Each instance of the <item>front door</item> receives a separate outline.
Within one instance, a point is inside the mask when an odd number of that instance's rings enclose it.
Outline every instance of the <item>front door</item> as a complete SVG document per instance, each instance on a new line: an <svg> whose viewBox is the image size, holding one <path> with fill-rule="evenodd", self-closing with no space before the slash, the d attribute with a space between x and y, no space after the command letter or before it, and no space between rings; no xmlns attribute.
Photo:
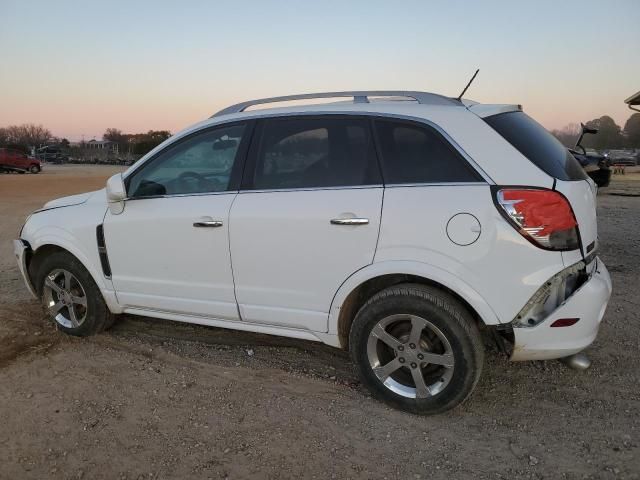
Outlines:
<svg viewBox="0 0 640 480"><path fill-rule="evenodd" d="M130 308L178 313L233 320L238 320L230 258L228 229L230 208L237 193L249 126L244 124L235 124L200 131L170 145L127 177L125 181L128 196L123 213L117 214L107 213L104 222L104 230L113 283L120 303Z"/></svg>
<svg viewBox="0 0 640 480"><path fill-rule="evenodd" d="M332 299L341 284L352 274L373 261L379 229L383 190L367 119L335 116L319 117L288 117L263 120L257 126L243 181L243 186L231 209L230 230L232 259L238 303L243 321L325 332Z"/></svg>

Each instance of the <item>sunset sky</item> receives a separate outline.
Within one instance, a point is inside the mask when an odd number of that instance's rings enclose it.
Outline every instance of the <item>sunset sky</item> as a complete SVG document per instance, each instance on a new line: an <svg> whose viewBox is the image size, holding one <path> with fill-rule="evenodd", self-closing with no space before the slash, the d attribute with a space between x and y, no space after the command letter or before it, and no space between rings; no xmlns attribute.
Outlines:
<svg viewBox="0 0 640 480"><path fill-rule="evenodd" d="M167 128L173 132L202 119L229 104L251 98L309 92L352 89L414 89L457 96L477 67L482 70L466 97L485 103L521 103L526 111L551 129L609 114L622 126L631 113L622 101L640 89L640 0L580 1L362 1L170 1L70 1L0 0L0 126L31 122L45 125L56 135L74 140L100 138L108 126L130 132Z"/></svg>

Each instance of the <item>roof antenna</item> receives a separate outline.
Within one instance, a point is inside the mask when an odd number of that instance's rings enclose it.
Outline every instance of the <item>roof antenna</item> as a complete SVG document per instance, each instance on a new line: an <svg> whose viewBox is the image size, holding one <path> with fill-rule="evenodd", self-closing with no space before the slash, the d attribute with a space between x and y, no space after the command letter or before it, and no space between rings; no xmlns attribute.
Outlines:
<svg viewBox="0 0 640 480"><path fill-rule="evenodd" d="M457 98L460 102L463 96L471 85L474 80L479 72L479 69L477 69L472 77L466 86Z"/></svg>

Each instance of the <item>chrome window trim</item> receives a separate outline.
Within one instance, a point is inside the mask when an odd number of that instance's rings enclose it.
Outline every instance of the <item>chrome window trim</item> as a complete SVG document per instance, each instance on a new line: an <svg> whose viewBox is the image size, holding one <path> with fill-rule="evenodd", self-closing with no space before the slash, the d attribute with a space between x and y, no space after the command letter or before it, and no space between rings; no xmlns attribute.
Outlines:
<svg viewBox="0 0 640 480"><path fill-rule="evenodd" d="M283 112L277 112L256 110L254 111L246 112L246 116L237 117L221 121L218 117L212 117L212 121L191 130L186 131L182 134L168 139L172 141L161 148L162 144L155 148L123 173L123 181L162 151L183 138L207 129L217 127L223 127L227 124L231 124L244 121L296 116L330 116L334 115L356 117L364 117L372 119L394 119L405 120L429 126L434 129L446 139L450 144L489 185L496 185L491 178L473 158L444 130L437 124L425 118L402 114L371 111L347 110L325 111Z"/></svg>
<svg viewBox="0 0 640 480"><path fill-rule="evenodd" d="M341 111L284 112L278 113L271 112L250 118L268 119L273 118L299 116L330 116L332 115L358 117L365 117L368 119L392 119L405 120L419 124L427 125L432 128L444 138L469 164L484 180L487 184L494 185L496 184L482 168L442 127L428 119L407 115L392 113L361 111ZM450 183L442 182L442 184L452 184Z"/></svg>
<svg viewBox="0 0 640 480"><path fill-rule="evenodd" d="M322 191L326 190L330 191L337 190L341 190L380 189L385 187L381 184L373 184L371 185L361 185L343 186L321 187L304 187L292 188L270 189L240 190L238 194L265 193L289 192L304 191Z"/></svg>
<svg viewBox="0 0 640 480"><path fill-rule="evenodd" d="M230 191L210 192L189 193L179 194L156 195L136 197L128 197L123 200L125 201L132 201L150 199L181 197L205 196L220 195L231 194L235 194L239 193L239 190L234 190Z"/></svg>
<svg viewBox="0 0 640 480"><path fill-rule="evenodd" d="M405 183L389 184L385 185L385 188L417 187L443 187L456 186L454 187L463 186L487 186L489 183L482 181L476 181L474 182L436 182L414 183Z"/></svg>
<svg viewBox="0 0 640 480"><path fill-rule="evenodd" d="M293 188L271 189L249 190L238 190L218 192L209 192L185 194L158 195L141 197L128 197L123 200L126 201L133 201L149 199L171 198L178 197L208 196L213 195L237 194L258 193L271 193L284 192L307 191L332 190L349 190L358 189L381 188L385 188L385 186L381 184L374 184L370 185L335 186L331 187L307 187ZM401 186L408 186L406 185L398 185Z"/></svg>
<svg viewBox="0 0 640 480"><path fill-rule="evenodd" d="M475 182L461 182L419 183L395 184L382 185L384 184L360 185L334 186L330 187L307 187L291 188L269 189L243 190L239 190L219 192L210 192L187 194L159 195L143 197L138 197L126 198L125 201L165 198L203 196L234 194L271 193L286 192L309 191L323 191L346 190L374 189L385 188L394 188L435 187L448 187L471 186L486 186L487 182L477 181Z"/></svg>

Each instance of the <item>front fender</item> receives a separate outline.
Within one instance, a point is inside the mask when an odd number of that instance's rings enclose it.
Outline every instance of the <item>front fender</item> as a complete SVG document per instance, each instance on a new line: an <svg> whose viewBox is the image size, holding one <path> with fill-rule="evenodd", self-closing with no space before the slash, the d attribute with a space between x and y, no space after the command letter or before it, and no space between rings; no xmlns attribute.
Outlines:
<svg viewBox="0 0 640 480"><path fill-rule="evenodd" d="M23 238L28 241L35 253L40 248L47 245L53 245L67 250L79 260L91 274L99 288L112 288L111 284L100 271L95 268L94 263L95 260L99 261L96 251L95 259L87 252L84 251L77 243L72 235L63 229L58 227L50 227L38 230L32 238Z"/></svg>
<svg viewBox="0 0 640 480"><path fill-rule="evenodd" d="M442 285L453 291L468 303L476 312L485 324L490 325L500 324L497 314L478 292L461 279L447 271L429 264L411 261L385 261L374 263L357 271L344 281L334 296L330 309L328 330L328 334L338 334L338 320L343 303L351 292L368 280L385 275L393 274L418 276Z"/></svg>
<svg viewBox="0 0 640 480"><path fill-rule="evenodd" d="M122 309L118 303L111 280L105 277L100 268L100 263L97 250L97 244L95 249L88 248L81 242L70 232L60 227L54 226L44 226L30 232L29 230L23 232L22 238L28 242L34 253L43 247L49 245L58 247L67 251L77 258L88 271L99 288L110 311L114 313L121 313Z"/></svg>

